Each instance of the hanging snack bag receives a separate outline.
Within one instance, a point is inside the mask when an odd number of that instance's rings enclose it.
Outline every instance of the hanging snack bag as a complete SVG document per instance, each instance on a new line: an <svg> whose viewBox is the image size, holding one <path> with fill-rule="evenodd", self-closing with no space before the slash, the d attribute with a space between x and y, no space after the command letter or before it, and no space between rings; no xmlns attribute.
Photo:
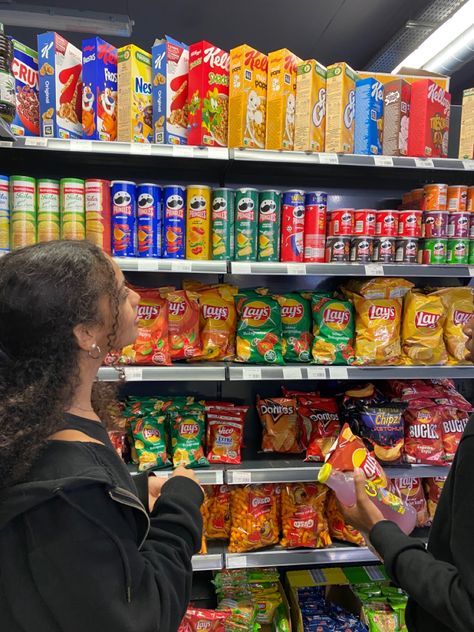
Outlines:
<svg viewBox="0 0 474 632"><path fill-rule="evenodd" d="M248 410L248 406L221 407L215 406L207 407L207 446L208 448L207 457L210 463L220 463L239 464L241 461L241 446L243 442L243 437L245 416Z"/></svg>
<svg viewBox="0 0 474 632"><path fill-rule="evenodd" d="M470 412L463 411L451 406L441 406L436 409L441 421L442 438L446 461L451 462L453 461L464 431L469 420Z"/></svg>
<svg viewBox="0 0 474 632"><path fill-rule="evenodd" d="M311 358L312 333L311 332L312 322L310 301L303 297L297 293L287 293L276 297L281 307L282 337L282 345L283 355L285 362L302 362L309 363Z"/></svg>
<svg viewBox="0 0 474 632"><path fill-rule="evenodd" d="M317 483L295 483L282 485L281 498L282 538L280 543L283 548L322 548L331 544L325 512L327 488Z"/></svg>
<svg viewBox="0 0 474 632"><path fill-rule="evenodd" d="M392 480L391 489L392 492L403 500L405 504L414 508L417 515L416 527L425 527L429 525L429 517L427 504L420 478L403 477L405 478L396 479Z"/></svg>
<svg viewBox="0 0 474 632"><path fill-rule="evenodd" d="M440 296L446 311L446 319L444 325L444 340L450 361L454 363L462 363L466 361L466 348L467 336L463 333L463 328L473 316L474 312L474 305L472 288L468 287L458 287L454 288L445 288L435 292L436 295Z"/></svg>
<svg viewBox="0 0 474 632"><path fill-rule="evenodd" d="M441 417L436 406L423 408L418 408L409 406L404 414L405 426L405 458L408 463L415 464L444 465L446 460L443 444L442 435Z"/></svg>
<svg viewBox="0 0 474 632"><path fill-rule="evenodd" d="M323 462L337 438L339 434L341 426L337 401L333 398L324 398L316 396L312 396L308 395L298 395L297 402L297 409L300 426L302 433L302 444L306 449L306 461L319 462Z"/></svg>
<svg viewBox="0 0 474 632"><path fill-rule="evenodd" d="M292 453L300 453L302 449L300 441L300 430L297 413L296 399L292 398L261 398L257 395L257 409L263 429L262 444L262 452L269 452Z"/></svg>
<svg viewBox="0 0 474 632"><path fill-rule="evenodd" d="M206 493L206 519L204 525L204 531L206 538L210 540L215 539L228 539L230 535L231 522L230 521L230 505L231 493L230 488L226 485L207 486L205 489Z"/></svg>
<svg viewBox="0 0 474 632"><path fill-rule="evenodd" d="M361 533L353 527L345 522L344 518L339 510L336 496L332 490L329 490L327 497L326 514L331 538L343 541L361 546L365 546L365 541Z"/></svg>
<svg viewBox="0 0 474 632"><path fill-rule="evenodd" d="M361 296L366 299L391 299L402 298L414 287L413 283L405 279L395 278L380 277L367 280L363 279L351 279L344 285L345 289Z"/></svg>
<svg viewBox="0 0 474 632"><path fill-rule="evenodd" d="M235 340L237 317L234 301L234 296L237 290L229 285L220 285L199 291L200 317L200 331L202 347L202 355L197 360L221 361L234 359L235 352Z"/></svg>
<svg viewBox="0 0 474 632"><path fill-rule="evenodd" d="M169 428L170 432L173 466L177 467L181 465L192 468L200 467L210 465L204 455L203 445L205 434L205 417L204 406L196 403L190 405L168 410Z"/></svg>
<svg viewBox="0 0 474 632"><path fill-rule="evenodd" d="M432 521L433 520L436 512L440 497L446 481L446 477L435 477L423 479L423 483L427 499L427 503L429 515Z"/></svg>
<svg viewBox="0 0 474 632"><path fill-rule="evenodd" d="M239 317L236 342L236 361L250 363L284 364L281 341L282 331L280 307L276 299L251 291L236 294L236 304Z"/></svg>
<svg viewBox="0 0 474 632"><path fill-rule="evenodd" d="M316 364L351 364L354 360L354 321L352 304L348 301L329 298L315 294L312 299L313 329L314 338L312 350L312 355Z"/></svg>
<svg viewBox="0 0 474 632"><path fill-rule="evenodd" d="M226 632L226 621L229 617L231 613L230 610L216 610L188 607L179 628L179 632Z"/></svg>
<svg viewBox="0 0 474 632"><path fill-rule="evenodd" d="M155 414L149 410L141 417L137 417L130 421L131 430L138 461L138 467L139 471L143 471L160 468L170 465L167 454L166 445L165 423L166 419L165 415Z"/></svg>
<svg viewBox="0 0 474 632"><path fill-rule="evenodd" d="M447 363L447 355L443 337L443 328L446 314L442 299L435 294L426 294L416 291L410 291L405 298L402 328L402 350L407 364L422 365L442 365Z"/></svg>
<svg viewBox="0 0 474 632"><path fill-rule="evenodd" d="M169 331L170 353L172 360L176 360L189 359L201 355L201 345L199 329L199 315L200 313L198 297L196 293L179 290L170 292L167 295L169 318Z"/></svg>
<svg viewBox="0 0 474 632"><path fill-rule="evenodd" d="M262 484L260 485L251 485L239 486L232 490L231 497L231 528L229 552L243 552L257 549L272 545L278 544L279 534L279 525L277 509L277 498L274 484Z"/></svg>

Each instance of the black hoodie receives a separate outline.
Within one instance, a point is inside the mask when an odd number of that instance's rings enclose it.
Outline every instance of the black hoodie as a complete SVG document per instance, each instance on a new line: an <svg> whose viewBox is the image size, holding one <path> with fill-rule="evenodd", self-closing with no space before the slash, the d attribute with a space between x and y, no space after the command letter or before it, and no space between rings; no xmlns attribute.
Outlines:
<svg viewBox="0 0 474 632"><path fill-rule="evenodd" d="M80 430L104 444L57 441L51 442L28 476L28 482L7 488L0 493L0 631L9 632L171 632L177 629L189 601L192 577L191 557L201 546L202 521L199 509L204 496L198 485L185 477L175 477L166 482L151 514L147 513L137 494L137 487L110 443L104 427L94 422L68 415L64 427Z"/></svg>

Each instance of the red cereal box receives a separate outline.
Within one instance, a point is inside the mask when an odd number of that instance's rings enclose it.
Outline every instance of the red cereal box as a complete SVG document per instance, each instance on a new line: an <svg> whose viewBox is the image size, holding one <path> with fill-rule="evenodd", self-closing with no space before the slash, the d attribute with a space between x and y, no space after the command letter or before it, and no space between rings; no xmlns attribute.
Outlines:
<svg viewBox="0 0 474 632"><path fill-rule="evenodd" d="M449 117L450 117L451 95L445 90L429 79L423 79L412 84L410 107L410 120L408 140L408 155L424 157L447 157L448 151Z"/></svg>

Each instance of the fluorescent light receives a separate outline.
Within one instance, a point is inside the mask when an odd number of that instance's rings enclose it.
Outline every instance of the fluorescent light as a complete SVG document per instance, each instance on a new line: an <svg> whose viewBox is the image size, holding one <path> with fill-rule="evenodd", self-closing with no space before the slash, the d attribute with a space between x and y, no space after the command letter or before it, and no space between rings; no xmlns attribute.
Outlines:
<svg viewBox="0 0 474 632"><path fill-rule="evenodd" d="M449 74L449 71L453 65L459 66L466 62L474 53L474 26L470 26L464 33L448 46L424 65L423 68L429 71L437 73Z"/></svg>
<svg viewBox="0 0 474 632"><path fill-rule="evenodd" d="M426 64L450 45L462 35L469 27L473 25L474 7L474 0L468 0L461 8L437 29L416 49L392 70L392 74L397 74L402 67L419 68L424 68Z"/></svg>
<svg viewBox="0 0 474 632"><path fill-rule="evenodd" d="M17 5L2 5L0 7L0 22L12 26L59 31L68 31L101 35L112 35L126 37L130 37L134 23L128 16L87 11L50 8L37 6Z"/></svg>

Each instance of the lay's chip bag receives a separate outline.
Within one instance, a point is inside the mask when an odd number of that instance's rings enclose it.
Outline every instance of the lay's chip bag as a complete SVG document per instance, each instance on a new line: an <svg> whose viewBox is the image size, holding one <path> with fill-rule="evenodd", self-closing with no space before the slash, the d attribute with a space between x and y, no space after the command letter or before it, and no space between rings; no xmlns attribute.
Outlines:
<svg viewBox="0 0 474 632"><path fill-rule="evenodd" d="M280 306L275 298L251 290L239 292L235 298L239 319L237 327L236 348L236 361L248 363L284 364L281 341L282 333Z"/></svg>
<svg viewBox="0 0 474 632"><path fill-rule="evenodd" d="M316 294L312 298L313 330L314 337L312 355L315 363L327 365L332 364L352 364L354 360L354 320L353 307L351 301L330 298Z"/></svg>
<svg viewBox="0 0 474 632"><path fill-rule="evenodd" d="M200 325L202 353L198 360L220 361L233 359L235 354L235 339L237 320L237 316L234 299L237 289L227 285L219 285L198 291L199 295L200 315Z"/></svg>
<svg viewBox="0 0 474 632"><path fill-rule="evenodd" d="M201 344L199 326L199 308L198 295L194 292L182 290L168 292L167 296L169 317L168 334L169 332L170 353L172 360L176 360L189 359L201 355Z"/></svg>
<svg viewBox="0 0 474 632"><path fill-rule="evenodd" d="M435 294L426 294L419 291L409 291L405 297L404 308L404 314L402 326L402 349L405 363L415 365L445 365L448 358L443 336L443 329L446 316L445 308L441 297Z"/></svg>
<svg viewBox="0 0 474 632"><path fill-rule="evenodd" d="M205 434L205 409L203 405L196 403L168 410L169 433L171 438L171 446L173 466L177 467L181 465L192 468L200 467L210 465L205 457L203 446Z"/></svg>
<svg viewBox="0 0 474 632"><path fill-rule="evenodd" d="M446 310L446 319L444 325L444 340L449 357L450 363L462 363L466 362L466 347L467 337L462 330L472 317L474 313L474 305L472 288L468 287L458 287L454 288L444 288L434 293L440 297Z"/></svg>
<svg viewBox="0 0 474 632"><path fill-rule="evenodd" d="M312 335L311 330L312 322L310 301L297 293L287 293L277 297L281 310L282 334L282 349L285 362L302 362L309 363L311 356Z"/></svg>

